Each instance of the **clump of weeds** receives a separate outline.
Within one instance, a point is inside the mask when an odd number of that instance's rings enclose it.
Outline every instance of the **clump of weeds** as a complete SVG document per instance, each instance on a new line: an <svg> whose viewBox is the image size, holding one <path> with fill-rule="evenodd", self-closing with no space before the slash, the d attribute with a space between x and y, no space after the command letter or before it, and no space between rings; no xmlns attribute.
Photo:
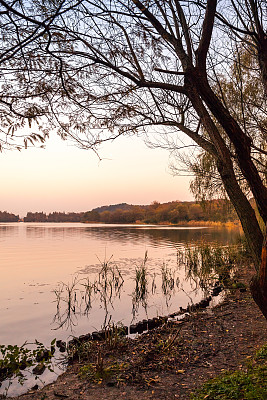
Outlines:
<svg viewBox="0 0 267 400"><path fill-rule="evenodd" d="M233 372L228 372L220 375L216 378L205 383L191 398L193 400L239 400L265 400L267 397L267 388L266 384L267 378L267 344L265 344L256 354L253 360L248 363L244 369Z"/></svg>

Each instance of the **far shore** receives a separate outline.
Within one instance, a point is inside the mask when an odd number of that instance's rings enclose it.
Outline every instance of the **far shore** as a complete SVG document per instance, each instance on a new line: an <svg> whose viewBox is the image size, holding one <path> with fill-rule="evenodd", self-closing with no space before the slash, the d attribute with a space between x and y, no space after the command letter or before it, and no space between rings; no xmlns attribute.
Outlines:
<svg viewBox="0 0 267 400"><path fill-rule="evenodd" d="M1 224L6 223L28 223L33 224L37 223L54 224L77 223L88 224L92 224L99 225L97 224L106 225L142 225L147 226L151 225L156 226L184 227L221 227L234 228L238 228L242 229L240 221L229 221L225 222L215 221L195 220L185 221L181 221L177 223L172 223L167 221L163 222L155 223L148 223L140 221L129 223L104 222L98 221L76 221L78 222L70 221L29 221L20 220L16 221L0 221Z"/></svg>

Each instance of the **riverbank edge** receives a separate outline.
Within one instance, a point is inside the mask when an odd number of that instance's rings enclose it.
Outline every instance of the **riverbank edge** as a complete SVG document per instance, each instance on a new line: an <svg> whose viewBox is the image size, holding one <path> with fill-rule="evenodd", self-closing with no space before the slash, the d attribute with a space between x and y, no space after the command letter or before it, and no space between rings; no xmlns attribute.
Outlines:
<svg viewBox="0 0 267 400"><path fill-rule="evenodd" d="M195 220L192 220L188 221L181 221L175 224L167 221L165 221L157 223L146 223L141 221L137 221L133 223L127 224L129 223L108 223L92 221L84 221L80 223L87 224L91 224L98 225L96 224L107 225L126 225L130 225L155 226L164 227L164 226L185 228L190 227L219 227L234 228L238 228L242 229L241 224L239 220L233 221L222 222L218 221L212 221L198 220L200 221Z"/></svg>
<svg viewBox="0 0 267 400"><path fill-rule="evenodd" d="M246 362L253 354L257 348L267 342L267 326L266 321L257 308L248 291L235 290L228 293L223 302L212 309L195 311L185 318L183 322L177 321L170 322L156 329L138 336L136 340L128 339L116 348L108 349L105 344L95 342L96 347L91 349L87 360L75 360L61 376L53 383L41 389L31 391L13 399L22 400L32 399L37 400L43 399L52 400L62 398L68 398L74 400L92 400L97 398L110 400L121 399L133 400L142 399L178 399L188 400L192 392L208 379L218 375L222 371L239 369L244 367ZM106 369L112 359L113 365L125 365L125 371L119 370L119 381L116 374L110 379L98 379L80 378L79 373L82 366L96 366L97 350L101 352ZM250 267L238 272L238 279L247 285L253 273Z"/></svg>
<svg viewBox="0 0 267 400"><path fill-rule="evenodd" d="M233 228L233 229L238 228L242 230L241 224L239 220L223 222L218 221L194 220L185 221L181 221L175 224L167 221L156 223L146 223L141 221L137 221L132 223L114 223L91 221L83 221L79 222L65 221L51 222L53 221L41 221L39 222L35 221L31 221L25 222L21 219L17 221L1 221L0 224L4 225L7 224L21 223L30 224L83 224L88 225L86 224L97 225L104 225L108 226L111 225L115 225L128 226L126 225L135 226L141 225L143 226L176 227L182 228L193 227L225 227L230 229Z"/></svg>

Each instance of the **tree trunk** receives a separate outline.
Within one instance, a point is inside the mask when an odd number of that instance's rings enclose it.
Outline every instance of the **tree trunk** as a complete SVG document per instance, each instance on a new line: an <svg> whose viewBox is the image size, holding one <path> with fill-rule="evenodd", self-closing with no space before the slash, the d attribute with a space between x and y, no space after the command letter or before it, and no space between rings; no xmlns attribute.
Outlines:
<svg viewBox="0 0 267 400"><path fill-rule="evenodd" d="M253 278L250 285L251 292L254 300L262 312L266 319L267 319L267 234L265 234L265 238L262 249L262 254L260 268L258 274L254 277ZM267 229L267 224L266 227Z"/></svg>
<svg viewBox="0 0 267 400"><path fill-rule="evenodd" d="M235 119L231 115L228 109L226 109L220 100L212 90L208 82L207 75L195 70L191 70L190 72L193 76L193 83L201 97L215 118L221 125L231 141L235 148L237 160L239 166L250 187L258 207L260 214L265 222L267 219L267 188L264 184L258 171L251 157L251 146L250 139L243 131Z"/></svg>
<svg viewBox="0 0 267 400"><path fill-rule="evenodd" d="M255 212L244 194L237 181L232 168L225 160L223 162L218 160L217 163L217 167L226 191L238 215L253 259L256 271L261 261L261 255L263 239L263 235L256 217Z"/></svg>
<svg viewBox="0 0 267 400"><path fill-rule="evenodd" d="M197 90L191 82L185 77L185 83L190 94L190 99L202 122L217 152L217 167L226 191L238 215L253 259L256 270L258 270L260 264L263 239L263 235L258 222L253 208L243 192L237 181L229 151L216 126L211 118L198 94Z"/></svg>

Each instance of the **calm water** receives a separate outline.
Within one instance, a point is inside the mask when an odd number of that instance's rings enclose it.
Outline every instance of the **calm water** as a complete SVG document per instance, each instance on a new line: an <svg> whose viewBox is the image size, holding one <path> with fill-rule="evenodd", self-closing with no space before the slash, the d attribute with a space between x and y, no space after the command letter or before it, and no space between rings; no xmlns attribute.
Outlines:
<svg viewBox="0 0 267 400"><path fill-rule="evenodd" d="M16 224L0 224L0 270L1 274L0 313L1 328L0 333L0 344L22 344L26 341L33 341L37 339L45 344L49 344L53 338L66 340L71 335L80 335L100 329L106 321L121 322L128 325L133 321L160 315L166 315L202 298L203 294L195 281L188 280L182 265L177 264L177 250L182 250L186 244L192 245L200 240L224 244L236 242L240 231L223 228L186 228L176 227L85 224L74 224L70 223L60 224L14 223ZM109 261L109 268L119 279L117 287L110 285L106 298L99 287L91 293L89 305L85 286L90 280L90 285L97 281L104 261ZM147 280L148 293L146 301L134 304L135 270L143 264L146 251L148 256L146 264L148 273ZM175 284L172 290L162 290L162 266L174 279ZM68 313L67 298L67 288L74 284L74 307Z"/></svg>

